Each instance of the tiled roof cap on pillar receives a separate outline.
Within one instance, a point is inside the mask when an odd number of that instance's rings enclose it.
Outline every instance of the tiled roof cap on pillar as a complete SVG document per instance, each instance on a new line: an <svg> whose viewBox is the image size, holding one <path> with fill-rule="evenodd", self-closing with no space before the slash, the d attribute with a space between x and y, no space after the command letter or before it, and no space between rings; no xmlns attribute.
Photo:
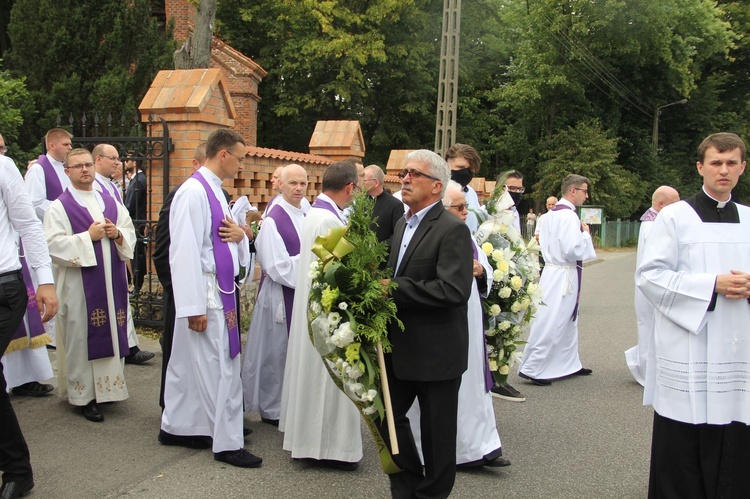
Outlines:
<svg viewBox="0 0 750 499"><path fill-rule="evenodd" d="M221 69L193 69L191 70L164 70L159 72L150 87L139 106L139 110L144 121L150 113L158 115L167 121L197 121L233 127L236 113L233 103L223 79Z"/></svg>
<svg viewBox="0 0 750 499"><path fill-rule="evenodd" d="M365 154L365 147L362 132L358 121L318 121L309 144L310 153L314 155L326 156L334 161L339 161L351 158L358 158L361 160Z"/></svg>

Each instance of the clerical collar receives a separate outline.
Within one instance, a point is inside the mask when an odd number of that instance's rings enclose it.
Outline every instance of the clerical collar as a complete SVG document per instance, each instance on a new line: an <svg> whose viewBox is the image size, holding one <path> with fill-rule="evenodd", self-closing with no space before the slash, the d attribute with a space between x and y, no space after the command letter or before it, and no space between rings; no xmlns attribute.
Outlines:
<svg viewBox="0 0 750 499"><path fill-rule="evenodd" d="M703 192L708 198L716 203L716 208L719 209L723 209L726 207L727 203L731 202L731 192L729 199L726 201L719 201L714 198L707 193L704 186L703 185L701 190L703 191Z"/></svg>
<svg viewBox="0 0 750 499"><path fill-rule="evenodd" d="M704 223L739 223L739 216L736 204L730 200L724 202L720 202L708 195L703 188L695 194L685 200L695 211Z"/></svg>

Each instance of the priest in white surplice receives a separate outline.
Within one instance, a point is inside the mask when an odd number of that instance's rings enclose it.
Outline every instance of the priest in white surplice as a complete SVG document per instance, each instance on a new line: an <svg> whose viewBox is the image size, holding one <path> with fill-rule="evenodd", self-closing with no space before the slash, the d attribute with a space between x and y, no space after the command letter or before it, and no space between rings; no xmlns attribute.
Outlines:
<svg viewBox="0 0 750 499"><path fill-rule="evenodd" d="M240 350L240 334L238 328L235 278L250 259L248 238L237 223L231 219L229 207L221 190L222 180L234 178L246 156L245 140L233 130L220 129L209 135L206 146L206 163L177 189L171 204L169 223L170 241L169 256L176 314L172 350L165 378L164 403L159 440L163 445L176 445L194 448L212 447L215 459L235 466L248 468L260 466L262 460L244 448Z"/></svg>
<svg viewBox="0 0 750 499"><path fill-rule="evenodd" d="M250 325L242 371L243 388L246 412L259 412L263 422L277 426L280 413L281 397L291 315L298 270L300 247L300 234L307 210L302 204L308 182L306 169L294 163L283 168L280 174L281 198L267 214L255 242L256 252L263 274Z"/></svg>
<svg viewBox="0 0 750 499"><path fill-rule="evenodd" d="M733 202L731 194L746 166L744 142L734 133L717 133L706 138L699 147L697 169L703 180L703 188L695 195L664 208L656 219L636 275L636 284L655 309L654 334L655 355L647 370L645 390L653 389L654 420L648 497L745 498L750 490L750 338L750 273L750 208Z"/></svg>
<svg viewBox="0 0 750 499"><path fill-rule="evenodd" d="M102 195L91 187L96 178L91 154L86 149L73 149L67 154L65 171L73 185L48 206L44 221L45 234L56 273L56 290L61 298L57 324L58 341L58 361L59 393L75 406L83 406L84 417L92 421L102 421L103 417L96 403L127 400L128 393L123 372L123 357L128 353L126 328L127 290L124 261L132 257L135 233L127 210L108 196Z"/></svg>
<svg viewBox="0 0 750 499"><path fill-rule="evenodd" d="M590 182L586 177L572 174L564 178L561 186L562 198L546 216L540 237L545 265L540 281L543 297L535 320L531 326L529 337L519 369L519 376L539 385L549 385L552 379L572 375L591 375L591 370L583 367L579 358L578 347L578 301L580 294L582 261L593 259L596 255L587 224L581 222L575 210L587 200Z"/></svg>
<svg viewBox="0 0 750 499"><path fill-rule="evenodd" d="M56 199L67 188L71 185L70 181L64 170L64 163L66 155L72 148L72 135L64 129L55 128L48 131L45 137L46 154L39 156L35 163L30 166L25 175L25 187L37 215L42 223L49 204ZM56 318L44 324L46 331L52 339L52 347L56 344L55 324ZM32 279L36 278L32 272ZM35 280L33 285L39 284Z"/></svg>
<svg viewBox="0 0 750 499"><path fill-rule="evenodd" d="M124 205L122 195L116 184L110 180L114 173L122 166L117 149L109 144L97 144L92 151L96 172L96 177L93 186L95 190L110 196L120 204ZM131 364L144 364L156 355L152 352L140 350L129 299L128 301L127 324L129 353L125 358L125 362ZM131 275L130 262L125 262Z"/></svg>
<svg viewBox="0 0 750 499"><path fill-rule="evenodd" d="M637 322L638 344L625 351L626 363L636 381L643 386L645 385L645 375L648 362L652 353L654 308L636 286L634 300ZM661 186L654 191L652 198L652 205L640 218L641 222L638 241L636 267L640 264L650 232L653 227L653 222L661 209L680 200L679 194L674 188L667 186ZM650 405L650 401L644 400L645 405Z"/></svg>
<svg viewBox="0 0 750 499"><path fill-rule="evenodd" d="M486 297L492 286L493 280L492 275L493 269L484 253L476 242L472 239L474 251L472 290L467 307L469 330L468 367L462 376L458 397L457 433L456 438L456 463L458 468L471 468L484 466L497 467L510 465L510 461L503 457L501 442L497 428L491 393L493 382L487 366L487 354L484 333L481 296ZM442 201L445 209L466 223L469 212L469 206L461 185L454 181L450 181ZM419 402L415 401L412 407L407 414L418 451L422 452Z"/></svg>
<svg viewBox="0 0 750 499"><path fill-rule="evenodd" d="M303 226L300 247L299 271L297 279L282 393L280 428L284 433L283 449L291 452L293 458L319 460L322 464L350 472L357 468L357 463L362 457L362 445L359 413L349 398L338 389L323 365L323 361L310 340L308 321L308 304L311 279L308 274L309 266L315 257L311 249L316 237L327 234L331 228L344 225L343 210L352 201L356 185L359 179L356 167L351 161L332 163L324 173L322 183L323 193L319 195L308 213Z"/></svg>

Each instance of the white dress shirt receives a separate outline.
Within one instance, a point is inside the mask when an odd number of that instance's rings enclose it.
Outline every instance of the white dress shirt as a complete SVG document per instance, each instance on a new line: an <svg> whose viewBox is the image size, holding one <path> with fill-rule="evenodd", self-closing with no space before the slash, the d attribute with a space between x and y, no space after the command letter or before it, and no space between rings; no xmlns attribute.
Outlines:
<svg viewBox="0 0 750 499"><path fill-rule="evenodd" d="M13 271L21 268L17 244L17 235L21 236L24 245L25 255L31 271L35 272L38 284L48 284L53 283L53 277L51 269L51 262L41 222L37 217L30 200L24 188L24 182L14 162L8 157L0 156L0 273Z"/></svg>

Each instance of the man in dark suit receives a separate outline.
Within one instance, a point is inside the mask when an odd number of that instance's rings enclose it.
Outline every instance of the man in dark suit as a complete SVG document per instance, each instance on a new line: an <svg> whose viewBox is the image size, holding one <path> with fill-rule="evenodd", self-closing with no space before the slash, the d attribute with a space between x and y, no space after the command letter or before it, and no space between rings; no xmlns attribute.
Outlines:
<svg viewBox="0 0 750 499"><path fill-rule="evenodd" d="M455 481L455 464L458 394L462 373L467 369L468 347L467 303L471 292L473 252L470 232L467 226L444 209L441 201L450 177L449 165L438 155L428 150L417 150L407 156L405 169L401 172L403 201L409 208L405 216L397 224L393 236L388 266L395 271L393 281L399 285L392 295L405 331L392 323L390 327L390 338L393 347L386 359L396 430L400 453L393 458L403 471L389 476L393 498L431 497L436 498L448 497ZM406 414L416 398L419 402L421 410L422 448L424 459L424 473Z"/></svg>
<svg viewBox="0 0 750 499"><path fill-rule="evenodd" d="M375 203L372 214L373 221L372 228L376 235L379 241L386 241L389 245L396 223L403 218L404 210L404 204L399 200L384 190L384 171L377 165L370 165L365 168L364 188L367 192L375 201Z"/></svg>
<svg viewBox="0 0 750 499"><path fill-rule="evenodd" d="M142 287L145 278L146 266L146 244L144 239L145 223L147 219L146 207L147 201L147 179L140 167L140 161L136 161L136 173L131 179L126 191L124 203L130 215L136 229L137 242L134 252L134 256L132 261L134 293L138 293ZM129 157L132 158L132 153L129 153Z"/></svg>

